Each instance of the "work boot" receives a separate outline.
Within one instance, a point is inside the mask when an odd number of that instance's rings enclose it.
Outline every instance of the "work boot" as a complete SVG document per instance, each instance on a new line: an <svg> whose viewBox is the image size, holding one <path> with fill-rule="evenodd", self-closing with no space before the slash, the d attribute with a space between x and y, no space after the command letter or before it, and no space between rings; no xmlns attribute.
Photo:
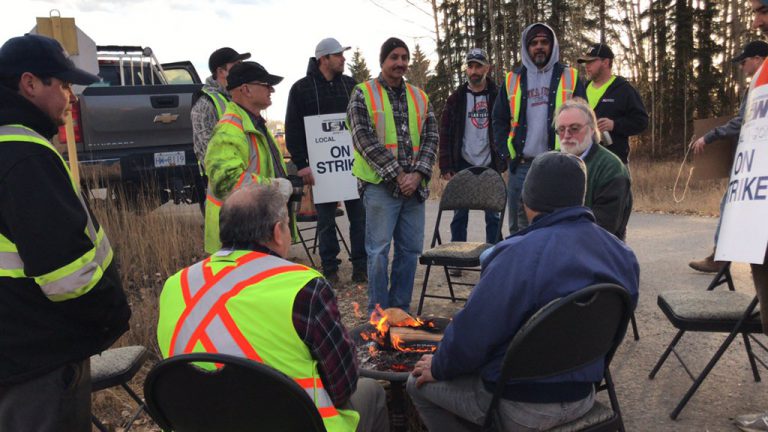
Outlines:
<svg viewBox="0 0 768 432"><path fill-rule="evenodd" d="M734 418L734 424L743 431L749 432L768 431L768 413L764 412L762 413L741 415Z"/></svg>
<svg viewBox="0 0 768 432"><path fill-rule="evenodd" d="M723 267L723 263L718 261L714 261L715 250L713 250L712 254L701 260L689 262L689 266L693 269L701 272L710 273L717 273Z"/></svg>
<svg viewBox="0 0 768 432"><path fill-rule="evenodd" d="M353 268L352 279L353 283L366 283L368 279L367 276L367 268L365 267L355 267L357 268Z"/></svg>
<svg viewBox="0 0 768 432"><path fill-rule="evenodd" d="M334 289L340 283L340 279L338 275L338 271L336 270L332 270L330 271L323 271L323 275L324 277L331 285Z"/></svg>

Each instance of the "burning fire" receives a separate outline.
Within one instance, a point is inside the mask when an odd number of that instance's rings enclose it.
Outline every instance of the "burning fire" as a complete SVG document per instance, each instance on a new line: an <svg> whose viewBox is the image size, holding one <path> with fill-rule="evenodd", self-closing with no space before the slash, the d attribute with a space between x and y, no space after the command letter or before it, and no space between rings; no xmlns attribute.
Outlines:
<svg viewBox="0 0 768 432"><path fill-rule="evenodd" d="M377 304L369 319L370 324L375 327L375 331L368 333L361 333L361 337L366 341L373 340L381 346L391 346L397 350L407 352L422 352L429 353L435 351L436 346L423 346L412 347L403 345L403 340L397 335L390 332L390 327L409 327L413 328L426 327L434 328L434 323L430 321L426 323L418 318L412 316L400 309L394 308L389 308L384 310ZM372 346L368 348L373 356L376 348Z"/></svg>

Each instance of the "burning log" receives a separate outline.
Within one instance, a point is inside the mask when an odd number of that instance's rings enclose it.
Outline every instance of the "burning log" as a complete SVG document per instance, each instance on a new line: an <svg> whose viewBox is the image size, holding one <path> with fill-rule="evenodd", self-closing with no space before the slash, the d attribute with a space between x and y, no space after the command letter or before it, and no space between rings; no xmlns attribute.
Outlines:
<svg viewBox="0 0 768 432"><path fill-rule="evenodd" d="M391 345L397 350L402 351L410 351L415 352L430 353L435 351L443 336L441 333L433 333L427 330L423 330L418 328L404 327L391 327L389 333Z"/></svg>

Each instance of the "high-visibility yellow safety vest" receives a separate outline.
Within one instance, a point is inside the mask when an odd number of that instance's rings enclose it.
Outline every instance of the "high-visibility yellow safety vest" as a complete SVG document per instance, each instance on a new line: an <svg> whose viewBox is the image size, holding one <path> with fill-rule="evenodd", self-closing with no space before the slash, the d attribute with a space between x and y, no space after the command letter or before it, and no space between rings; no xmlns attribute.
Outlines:
<svg viewBox="0 0 768 432"><path fill-rule="evenodd" d="M79 185L75 183L66 163L57 150L43 137L33 130L22 125L2 125L0 129L0 145L4 142L28 142L44 146L57 155L69 176L74 193L78 198L87 217L85 233L94 245L91 249L75 260L64 266L42 275L34 276L25 275L23 261L20 256L16 245L8 238L0 234L0 277L23 278L32 278L51 301L57 302L77 298L89 292L101 279L105 269L111 264L113 253L109 241L102 228L96 229L87 206L81 195Z"/></svg>
<svg viewBox="0 0 768 432"><path fill-rule="evenodd" d="M397 158L398 152L398 142L394 116L388 95L377 79L373 79L357 85L364 94L368 111L379 141ZM414 158L416 158L420 148L420 142L421 132L426 121L429 99L425 92L418 87L405 83L409 122L409 130ZM379 184L382 180L381 176L373 169L359 152L355 149L353 153L354 159L352 171L353 175L360 179L370 183Z"/></svg>
<svg viewBox="0 0 768 432"><path fill-rule="evenodd" d="M210 98L214 105L216 113L216 120L220 120L227 108L228 100L226 97L219 92L210 90L202 89L202 92Z"/></svg>
<svg viewBox="0 0 768 432"><path fill-rule="evenodd" d="M328 431L354 431L359 420L357 411L336 409L324 387L317 368L317 362L312 356L308 346L297 335L292 319L294 302L297 294L310 280L322 276L317 271L262 252L242 251L220 251L215 255L181 271L168 279L161 294L159 304L158 341L164 358L196 352L220 353L249 359L266 364L279 370L295 380L307 393L314 402Z"/></svg>
<svg viewBox="0 0 768 432"><path fill-rule="evenodd" d="M520 85L521 79L521 75L514 72L507 72L505 80L505 86L508 98L511 116L510 117L510 129L507 142L510 157L513 161L517 155L513 145L516 129L519 124L520 111L522 96L522 90ZM577 69L569 67L565 67L559 80L555 104L555 111L564 102L572 97L577 83L578 75ZM559 137L555 134L555 150L560 148ZM547 125L548 129L552 125Z"/></svg>
<svg viewBox="0 0 768 432"><path fill-rule="evenodd" d="M247 159L238 162L244 169L237 180L233 190L241 186L256 183L269 183L276 175L269 146L275 142L274 138L270 139L255 127L248 114L235 103L230 103L215 129L208 147L206 169L209 180L205 209L205 238L204 244L206 252L212 254L221 248L219 233L219 216L222 203L226 196L216 196L212 184L221 180L217 175L213 175L212 170L216 168L216 159L218 155L217 141L223 136L242 136L242 142L237 143L239 154L247 155ZM232 148L227 148L222 151L229 152L226 157L231 157ZM279 162L285 170L285 164L281 157Z"/></svg>

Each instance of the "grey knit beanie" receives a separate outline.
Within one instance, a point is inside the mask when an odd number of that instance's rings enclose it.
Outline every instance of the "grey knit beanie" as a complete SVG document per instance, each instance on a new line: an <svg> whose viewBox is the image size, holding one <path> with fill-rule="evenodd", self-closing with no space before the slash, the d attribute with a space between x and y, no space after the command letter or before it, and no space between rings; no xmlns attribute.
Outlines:
<svg viewBox="0 0 768 432"><path fill-rule="evenodd" d="M530 209L540 212L551 212L561 208L583 205L586 191L586 166L580 158L564 152L550 151L537 156L532 163L527 174L523 185L522 200Z"/></svg>

